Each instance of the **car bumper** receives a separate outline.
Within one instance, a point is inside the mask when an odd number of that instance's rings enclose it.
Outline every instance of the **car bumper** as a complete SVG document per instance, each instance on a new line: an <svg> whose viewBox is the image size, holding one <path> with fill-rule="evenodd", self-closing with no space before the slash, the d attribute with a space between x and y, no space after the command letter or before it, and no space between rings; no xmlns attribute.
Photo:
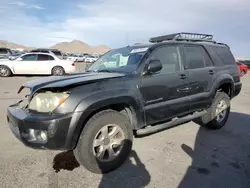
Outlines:
<svg viewBox="0 0 250 188"><path fill-rule="evenodd" d="M241 91L242 87L242 83L240 81L239 83L235 83L234 86L234 96L240 95L239 94Z"/></svg>
<svg viewBox="0 0 250 188"><path fill-rule="evenodd" d="M29 147L37 149L42 149L65 150L70 150L74 148L76 143L76 139L72 140L74 138L72 129L75 127L82 113L72 113L56 115L50 115L32 114L16 105L11 105L13 106L8 107L7 115L7 119L10 129L17 139L18 139L24 144Z"/></svg>
<svg viewBox="0 0 250 188"><path fill-rule="evenodd" d="M68 74L76 72L76 67L74 66L70 66L72 67L66 67L65 69L65 73L69 73Z"/></svg>

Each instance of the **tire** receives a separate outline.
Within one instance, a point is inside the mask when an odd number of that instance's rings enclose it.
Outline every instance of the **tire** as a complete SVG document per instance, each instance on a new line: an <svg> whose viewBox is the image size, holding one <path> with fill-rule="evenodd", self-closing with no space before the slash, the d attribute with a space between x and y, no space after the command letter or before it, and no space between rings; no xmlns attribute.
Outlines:
<svg viewBox="0 0 250 188"><path fill-rule="evenodd" d="M0 65L0 77L9 77L12 73L10 69L8 69L10 68L4 65Z"/></svg>
<svg viewBox="0 0 250 188"><path fill-rule="evenodd" d="M207 113L199 118L194 120L194 122L201 125L201 126L205 126L206 128L215 130L220 129L225 125L229 116L230 112L230 99L228 95L226 93L222 92L217 92L217 93L210 108L207 109ZM227 106L222 108L224 109L225 107L224 113L219 114L221 115L224 114L223 117L224 118L218 118L218 116L216 116L216 111L219 107L218 106L223 103ZM220 111L219 109L218 111ZM223 101L225 102L222 102Z"/></svg>
<svg viewBox="0 0 250 188"><path fill-rule="evenodd" d="M61 76L65 74L65 71L63 67L59 66L55 66L55 68L54 66L51 72L52 75L57 76Z"/></svg>
<svg viewBox="0 0 250 188"><path fill-rule="evenodd" d="M91 172L100 174L109 172L114 170L121 166L128 157L131 151L132 147L133 134L132 129L130 122L126 116L116 111L112 110L104 110L92 116L86 124L81 134L76 147L74 150L74 154L78 162ZM118 135L118 139L121 139L120 143L122 143L122 147L120 146L118 150L116 150L117 154L114 158L108 158L107 155L107 153L109 157L109 153L108 149L100 149L108 146L104 144L106 144L114 142L112 140L108 140L104 139L101 143L103 143L100 146L94 147L94 142L100 133L100 141L103 137L102 135L104 131L100 131L105 129L108 125L113 126L113 125L118 127L117 129L113 129L109 130L110 128L109 126L107 130L109 138L113 139ZM120 130L119 134L115 133L111 138L110 134L111 134L113 130ZM103 157L98 157L96 153L104 153ZM115 144L110 147L113 147L117 144ZM115 149L111 150L115 151ZM103 152L99 152L102 150Z"/></svg>

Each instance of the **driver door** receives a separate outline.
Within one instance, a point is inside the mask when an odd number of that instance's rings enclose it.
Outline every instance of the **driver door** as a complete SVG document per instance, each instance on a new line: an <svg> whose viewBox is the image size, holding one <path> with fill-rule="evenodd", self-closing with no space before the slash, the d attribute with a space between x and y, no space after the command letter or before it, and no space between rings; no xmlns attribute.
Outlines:
<svg viewBox="0 0 250 188"><path fill-rule="evenodd" d="M172 118L180 116L190 111L190 102L191 100L187 91L188 84L187 80L188 76L188 72L182 69L183 67L180 49L179 45L165 45L167 46L162 46L154 50L146 62L146 64L152 59L157 59L161 61L162 65L162 69L157 73L142 76L140 91L142 95L144 103L144 106L147 124L152 124L168 120Z"/></svg>
<svg viewBox="0 0 250 188"><path fill-rule="evenodd" d="M35 54L28 54L24 55L15 60L14 69L15 73L18 74L35 74L36 66L37 55Z"/></svg>

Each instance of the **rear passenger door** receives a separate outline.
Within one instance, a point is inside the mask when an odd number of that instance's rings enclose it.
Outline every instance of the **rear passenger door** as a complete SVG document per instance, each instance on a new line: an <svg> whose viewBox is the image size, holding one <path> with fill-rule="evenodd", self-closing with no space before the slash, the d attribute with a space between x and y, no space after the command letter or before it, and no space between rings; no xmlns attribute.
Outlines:
<svg viewBox="0 0 250 188"><path fill-rule="evenodd" d="M179 45L167 45L165 46L161 46L155 49L154 50L146 61L145 64L145 68L151 59L157 59L161 61L162 65L162 69L157 73L142 76L141 81L140 91L143 98L146 118L147 124L152 124L171 119L171 118L176 117L185 113L189 112L190 108L190 99L187 88L187 77L188 79L187 71L183 70L182 62L181 49Z"/></svg>
<svg viewBox="0 0 250 188"><path fill-rule="evenodd" d="M189 94L191 98L191 111L194 111L206 108L211 104L211 100L210 93L215 77L216 71L208 54L204 47L200 45L183 45L184 53L185 54L184 69L188 71L189 72L189 76L188 80L189 84Z"/></svg>
<svg viewBox="0 0 250 188"><path fill-rule="evenodd" d="M45 54L38 54L37 62L35 63L37 63L36 72L38 74L50 74L52 69L54 65L54 57L52 57L52 56L48 54L49 55Z"/></svg>

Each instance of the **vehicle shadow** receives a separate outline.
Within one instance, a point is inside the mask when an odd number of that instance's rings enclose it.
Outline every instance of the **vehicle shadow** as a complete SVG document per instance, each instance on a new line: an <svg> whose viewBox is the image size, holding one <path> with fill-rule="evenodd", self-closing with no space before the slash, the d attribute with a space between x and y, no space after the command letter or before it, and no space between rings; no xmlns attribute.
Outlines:
<svg viewBox="0 0 250 188"><path fill-rule="evenodd" d="M250 146L249 142L250 134L250 115L241 113L231 112L229 118L225 127L220 130L209 130L203 127L200 128L197 134L194 149L185 144L181 145L182 149L192 158L192 164L188 168L183 178L178 187L181 188L200 187L204 188L209 187L218 187L222 188L235 187L250 187Z"/></svg>
<svg viewBox="0 0 250 188"><path fill-rule="evenodd" d="M137 153L133 150L128 160L121 167L116 170L106 174L103 174L102 178L99 185L99 188L129 188L139 188L144 187L150 183L151 177L145 166L141 161L138 156ZM135 163L134 165L133 163L133 159Z"/></svg>
<svg viewBox="0 0 250 188"><path fill-rule="evenodd" d="M104 187L111 188L109 187L116 188L116 187L123 188L127 187L132 188L138 188L145 187L150 182L151 178L151 177L145 166L141 161L136 152L133 150L130 155L130 156L126 162L119 168L111 172L106 174L102 174L101 180L98 187L101 188L106 188ZM72 171L80 166L76 159L75 159L74 155L72 151L66 151L58 154L54 157L53 164L53 170L57 173L59 173L61 169L62 170Z"/></svg>

